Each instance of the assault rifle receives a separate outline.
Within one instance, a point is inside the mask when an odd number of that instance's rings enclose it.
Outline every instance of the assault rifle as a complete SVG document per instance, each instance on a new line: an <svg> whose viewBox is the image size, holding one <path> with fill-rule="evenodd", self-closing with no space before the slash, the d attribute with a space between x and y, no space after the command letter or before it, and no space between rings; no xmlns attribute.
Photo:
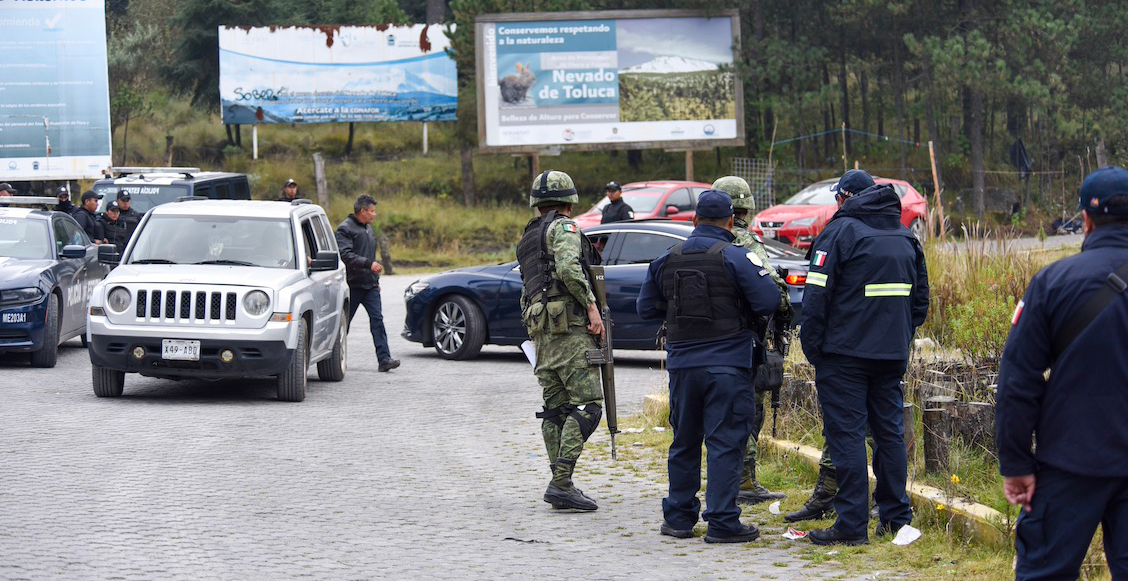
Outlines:
<svg viewBox="0 0 1128 581"><path fill-rule="evenodd" d="M614 371L611 312L607 302L604 270L604 266L594 265L589 267L591 274L590 280L603 322L603 334L596 339L597 349L588 349L585 355L588 364L600 366L605 409L608 429L610 433L612 459L617 460L615 436L619 431L617 423L617 408L615 386Z"/></svg>

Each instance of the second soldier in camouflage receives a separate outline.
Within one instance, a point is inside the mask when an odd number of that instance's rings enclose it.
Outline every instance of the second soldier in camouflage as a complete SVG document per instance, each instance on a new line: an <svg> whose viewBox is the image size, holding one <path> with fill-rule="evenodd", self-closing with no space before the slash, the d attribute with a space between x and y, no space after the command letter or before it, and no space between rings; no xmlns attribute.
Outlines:
<svg viewBox="0 0 1128 581"><path fill-rule="evenodd" d="M726 176L718 179L712 184L712 188L728 193L732 199L734 211L734 224L731 232L735 237L734 244L741 246L753 253L762 261L762 267L768 270L772 279L780 289L781 298L779 313L788 313L791 308L787 286L776 270L771 265L763 243L759 236L749 230L751 214L755 209L755 201L749 186L744 179L736 176ZM758 448L758 438L765 416L765 392L756 392L757 417L752 433L748 439L744 463L744 470L737 501L753 504L769 500L784 498L784 494L771 491L759 483L756 476L756 459Z"/></svg>

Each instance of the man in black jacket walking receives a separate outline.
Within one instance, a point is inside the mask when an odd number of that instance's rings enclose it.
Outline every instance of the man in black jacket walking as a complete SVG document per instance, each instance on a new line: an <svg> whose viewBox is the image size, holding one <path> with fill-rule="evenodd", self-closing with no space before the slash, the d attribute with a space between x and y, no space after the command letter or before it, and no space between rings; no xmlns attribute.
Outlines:
<svg viewBox="0 0 1128 581"><path fill-rule="evenodd" d="M916 327L924 322L929 300L926 264L920 243L901 222L901 201L890 184L877 185L863 170L849 170L832 189L841 206L811 247L811 260L805 292L800 335L805 356L815 365L817 392L823 412L824 430L839 489L834 505L839 517L831 528L811 530L808 536L814 544L863 544L868 542L868 483L865 441L867 423L874 439L874 469L878 480L874 494L879 510L878 535L892 533L912 521L912 514L906 491L907 467L900 382L907 365L910 344Z"/></svg>
<svg viewBox="0 0 1128 581"><path fill-rule="evenodd" d="M354 204L354 213L349 215L337 228L336 237L341 257L346 266L346 275L351 297L349 319L350 323L360 306L364 306L369 315L371 332L378 360L378 371L385 372L400 367L400 361L391 357L387 336L383 322L379 282L379 274L383 269L381 264L375 260L376 244L370 224L374 218L376 200L367 194L361 194Z"/></svg>

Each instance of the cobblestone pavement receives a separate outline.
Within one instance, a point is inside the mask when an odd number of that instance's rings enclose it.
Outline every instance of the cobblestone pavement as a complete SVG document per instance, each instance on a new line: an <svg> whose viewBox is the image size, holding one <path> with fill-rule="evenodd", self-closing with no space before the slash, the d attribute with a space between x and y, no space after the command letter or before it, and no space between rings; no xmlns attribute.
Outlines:
<svg viewBox="0 0 1128 581"><path fill-rule="evenodd" d="M540 499L549 478L535 413L540 394L528 365L516 348L487 347L478 361L453 363L399 337L404 313L402 290L415 276L385 277L383 295L393 352L404 364L392 373L378 373L366 325L356 325L349 338L351 361L344 383L319 383L313 370L306 401L298 404L277 402L271 381L179 382L128 376L122 399L98 399L92 394L89 359L76 339L63 347L55 370L30 369L23 357L0 357L0 579L285 579L554 578L629 579L821 578L841 575L829 565L814 566L798 558L781 538L779 524L765 528L765 539L749 545L705 545L700 539L676 540L658 535L664 485L612 463L605 453L587 455L578 468L577 482L602 503L598 513L556 513ZM618 373L624 412L637 411L644 395L663 383L657 353L629 352ZM606 448L605 429L588 445Z"/></svg>

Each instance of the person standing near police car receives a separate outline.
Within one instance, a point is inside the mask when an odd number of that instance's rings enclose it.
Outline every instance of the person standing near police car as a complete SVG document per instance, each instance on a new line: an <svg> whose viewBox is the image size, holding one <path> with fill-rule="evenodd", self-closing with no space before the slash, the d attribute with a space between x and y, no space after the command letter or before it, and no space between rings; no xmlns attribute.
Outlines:
<svg viewBox="0 0 1128 581"><path fill-rule="evenodd" d="M1016 524L1016 579L1077 579L1097 526L1101 524L1109 571L1113 579L1128 578L1128 410L1128 294L1128 170L1111 165L1088 174L1079 190L1085 238L1079 253L1048 265L1034 276L1013 315L1012 325L1001 360L996 399L996 442L1005 495L1010 502L1024 505Z"/></svg>
<svg viewBox="0 0 1128 581"><path fill-rule="evenodd" d="M734 236L734 244L741 246L757 255L780 291L780 304L774 316L782 318L790 322L792 312L787 285L776 270L770 263L763 241L760 237L749 230L751 213L755 211L755 200L745 179L735 176L726 176L718 179L711 185L713 189L720 190L730 195L734 207L733 226L730 231ZM758 448L758 437L765 418L765 391L756 391L757 417L748 440L744 460L744 467L737 501L754 504L770 500L785 498L785 494L772 491L760 484L756 476L756 459ZM761 334L766 330L766 325L761 325Z"/></svg>
<svg viewBox="0 0 1128 581"><path fill-rule="evenodd" d="M756 343L763 340L754 329L753 316L772 314L780 304L780 293L758 255L733 244L733 201L724 191L710 189L700 194L692 234L651 263L635 304L641 319L665 319L670 398L670 422L674 433L668 456L669 492L662 505L664 519L659 532L678 538L691 538L702 508L697 493L700 487L701 444L707 448L706 510L700 515L709 525L704 541L712 543L750 542L760 536L757 527L739 521L741 510L737 504L746 444L756 418L753 370L756 365Z"/></svg>
<svg viewBox="0 0 1128 581"><path fill-rule="evenodd" d="M868 544L868 504L869 490L865 439L867 423L874 438L874 469L878 480L874 494L879 510L878 535L894 533L913 519L906 490L907 460L904 442L902 377L906 369L912 336L927 314L929 295L926 264L920 243L901 222L902 209L899 197L890 184L877 185L864 170L849 170L832 188L841 206L811 246L811 261L805 291L800 333L804 353L815 367L817 391L823 413L824 431L839 488L834 503L838 518L830 528L810 530L808 536L814 544Z"/></svg>
<svg viewBox="0 0 1128 581"><path fill-rule="evenodd" d="M117 201L109 203L102 215L98 217L100 223L102 227L104 235L108 244L113 244L118 254L123 253L129 238L128 226L121 217L121 210Z"/></svg>
<svg viewBox="0 0 1128 581"><path fill-rule="evenodd" d="M602 391L599 370L587 362L586 352L597 347L594 338L603 333L603 323L590 281L589 265L598 264L598 256L570 216L579 198L572 179L566 172L547 170L534 179L530 193L530 205L538 214L526 226L516 251L523 285L520 303L523 323L536 349L534 373L542 390L543 410L535 415L542 420L542 432L552 477L542 499L554 508L592 511L598 509L597 503L574 485L572 478L584 444L598 426L602 415Z"/></svg>
<svg viewBox="0 0 1128 581"><path fill-rule="evenodd" d="M96 213L98 202L103 196L92 191L85 191L81 198L82 206L77 209L72 215L86 233L93 243L98 244L106 243L104 231Z"/></svg>
<svg viewBox="0 0 1128 581"><path fill-rule="evenodd" d="M56 211L62 212L73 215L79 208L74 205L70 198L69 190L65 186L61 186L56 189L56 199L58 200L58 204L53 209Z"/></svg>
<svg viewBox="0 0 1128 581"><path fill-rule="evenodd" d="M401 361L392 358L383 319L379 280L379 275L383 270L382 265L375 260L376 244L373 231L370 225L375 216L376 199L363 193L354 202L354 213L345 218L338 227L335 234L341 258L346 267L346 277L350 292L349 319L350 324L360 306L364 306L370 320L370 327L378 362L378 371L387 372L399 367Z"/></svg>
<svg viewBox="0 0 1128 581"><path fill-rule="evenodd" d="M129 240L136 229L143 214L131 208L131 195L127 190L121 189L116 193L116 202L120 211L119 220L125 225L126 235L126 241Z"/></svg>
<svg viewBox="0 0 1128 581"><path fill-rule="evenodd" d="M602 210L601 224L630 220L634 218L633 208L627 204L622 198L622 188L618 182L612 181L605 186L605 193L610 201Z"/></svg>

